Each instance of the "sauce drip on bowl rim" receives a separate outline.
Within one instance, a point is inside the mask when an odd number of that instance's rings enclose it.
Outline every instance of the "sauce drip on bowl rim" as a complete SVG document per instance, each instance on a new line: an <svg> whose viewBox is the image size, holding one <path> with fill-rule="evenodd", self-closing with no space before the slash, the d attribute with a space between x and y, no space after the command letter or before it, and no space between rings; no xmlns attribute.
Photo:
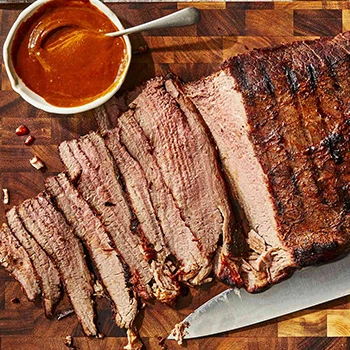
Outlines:
<svg viewBox="0 0 350 350"><path fill-rule="evenodd" d="M60 107L73 107L80 106L93 101L113 89L125 69L127 56L125 40L121 37L108 37L103 34L119 30L110 19L96 7L86 0L53 0L43 5L29 18L20 25L15 35L12 46L11 55L15 71L27 87L42 97L50 104Z"/></svg>

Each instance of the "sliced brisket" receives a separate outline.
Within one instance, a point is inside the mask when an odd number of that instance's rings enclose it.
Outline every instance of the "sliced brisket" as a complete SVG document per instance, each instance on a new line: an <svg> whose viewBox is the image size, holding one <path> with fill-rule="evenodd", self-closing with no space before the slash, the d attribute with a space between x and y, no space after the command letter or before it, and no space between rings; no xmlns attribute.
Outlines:
<svg viewBox="0 0 350 350"><path fill-rule="evenodd" d="M198 121L197 116L177 91L172 82L168 81L168 92L162 77L148 81L143 90L131 104L135 110L134 116L139 124L153 149L153 153L160 167L165 183L171 191L182 216L192 233L205 257L211 256L216 249L219 237L228 224L229 215L221 177L219 173L215 157L210 143L204 129Z"/></svg>
<svg viewBox="0 0 350 350"><path fill-rule="evenodd" d="M89 206L69 181L66 174L62 173L55 177L51 177L46 180L46 189L49 192L58 208L62 211L68 222L75 230L75 234L82 240L89 251L92 260L99 274L101 281L105 287L114 305L115 317L116 322L119 327L123 327L130 328L134 320L137 313L137 301L134 296L128 281L128 271L125 271L125 265L120 259L110 240L108 234L97 217L93 213Z"/></svg>
<svg viewBox="0 0 350 350"><path fill-rule="evenodd" d="M118 120L118 127L110 131L106 135L106 142L117 162L121 162L121 146L125 148L132 159L136 161L142 172L141 179L146 185L145 189L140 188L136 188L135 195L130 197L135 202L134 207L141 204L140 202L136 203L138 197L143 197L145 204L144 208L140 207L142 211L150 210L150 215L154 215L156 220L158 220L161 227L161 240L158 242L166 255L172 254L180 264L179 269L179 279L196 284L202 281L208 275L208 260L204 259L201 254L191 232L181 217L181 213L176 206L170 191L164 181L161 171L155 158L152 153L152 150L142 130L133 117L133 112L130 111L123 114ZM132 181L131 176L123 176L127 183Z"/></svg>
<svg viewBox="0 0 350 350"><path fill-rule="evenodd" d="M132 199L134 208L141 192L148 205L140 208L151 212L158 220L162 229L163 238L168 250L181 264L182 279L193 284L202 284L212 269L211 258L218 245L219 237L224 235L224 242L231 240L233 223L226 190L218 164L215 152L207 133L206 128L191 101L185 97L176 81L157 78L148 82L141 91L137 89L125 98L131 108L123 114L115 110L111 119L116 128L106 133L106 143L120 168L126 183L130 182L132 188L136 188L130 175L123 175L124 154L134 161L140 169L138 177L145 184L138 189ZM225 256L231 254L225 244L220 257L225 260ZM102 126L109 125L108 118L100 117ZM118 102L114 107L121 108ZM236 270L233 275L239 277ZM110 105L109 111L113 110Z"/></svg>
<svg viewBox="0 0 350 350"><path fill-rule="evenodd" d="M60 299L61 295L61 289L59 273L54 264L49 257L32 236L27 232L22 223L17 211L17 207L14 207L8 211L6 215L9 226L12 232L29 256L36 271L41 287L45 313L47 317L51 317L54 311L54 307Z"/></svg>
<svg viewBox="0 0 350 350"><path fill-rule="evenodd" d="M158 220L156 211L150 197L148 182L144 171L139 163L128 151L121 141L120 129L116 129L110 132L105 127L105 143L114 159L125 184L125 190L128 195L130 203L139 223L140 227L146 238L153 246L152 261L151 263L154 276L158 284L163 286L162 290L158 289L158 293L157 298L171 305L180 293L180 287L174 274L176 267L173 262L169 260L170 252L164 240L162 228ZM105 116L108 117L108 113L104 112Z"/></svg>
<svg viewBox="0 0 350 350"><path fill-rule="evenodd" d="M94 320L94 313L92 295L93 292L91 275L86 264L82 247L79 241L75 236L72 229L67 223L61 213L56 210L50 200L49 196L45 193L41 193L34 199L25 200L18 208L18 212L23 223L28 232L32 235L49 256L53 258L59 271L67 293L72 305L86 335L91 336L96 336L97 332Z"/></svg>
<svg viewBox="0 0 350 350"><path fill-rule="evenodd" d="M279 247L280 243L276 236L277 230L274 219L274 210L266 179L259 162L254 153L252 144L246 132L249 128L245 123L245 112L241 95L236 92L233 79L224 72L221 71L211 76L185 86L185 92L193 101L206 122L217 145L222 163L232 190L239 200L253 229L264 232L266 237L271 237L270 245ZM259 272L249 265L249 256L247 260L240 262L241 268L240 273L245 280L246 288L251 291L259 289L268 283L266 268ZM230 268L223 266L217 271L218 277L230 284ZM251 248L251 255L256 255L255 251Z"/></svg>
<svg viewBox="0 0 350 350"><path fill-rule="evenodd" d="M348 219L344 212L347 201L348 190L345 176L349 160L345 145L348 137L345 106L349 106L349 94L343 94L345 86L341 86L336 72L349 73L348 55L345 48L349 48L349 34L343 34L331 40L327 39L305 43L301 42L275 48L258 50L232 58L223 64L222 70L199 81L185 85L185 90L204 118L218 147L221 159L232 189L240 201L250 222L252 230L246 238L251 250L249 258L241 261L241 273L249 290L256 290L268 283L274 283L289 273L291 267L304 265L331 258L345 249L348 239L346 231Z"/></svg>
<svg viewBox="0 0 350 350"><path fill-rule="evenodd" d="M148 242L130 208L126 194L123 189L113 160L105 146L103 138L96 133L91 133L80 139L62 143L59 148L61 158L66 166L71 180L76 179L77 189L94 210L110 234L118 252L129 267L132 275L132 282L140 296L147 299L154 295L168 302L167 293L168 286L157 278L157 271L153 271L149 260L152 256L153 246ZM165 279L170 281L170 277L164 275Z"/></svg>
<svg viewBox="0 0 350 350"><path fill-rule="evenodd" d="M21 245L20 243L12 233L9 227L5 224L3 224L0 230L0 263L21 285L27 296L28 300L33 301L39 296L41 292L39 283L35 269L25 249Z"/></svg>

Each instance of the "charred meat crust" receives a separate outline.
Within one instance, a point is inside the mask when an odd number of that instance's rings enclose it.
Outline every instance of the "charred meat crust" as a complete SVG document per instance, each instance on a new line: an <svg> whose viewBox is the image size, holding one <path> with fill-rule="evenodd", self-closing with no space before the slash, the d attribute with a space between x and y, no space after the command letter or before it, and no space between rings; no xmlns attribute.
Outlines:
<svg viewBox="0 0 350 350"><path fill-rule="evenodd" d="M340 245L336 240L332 242L323 244L317 243L313 243L306 247L296 248L293 253L294 259L298 265L298 266L302 267L319 263L327 262L333 259L342 254L348 250L344 245Z"/></svg>

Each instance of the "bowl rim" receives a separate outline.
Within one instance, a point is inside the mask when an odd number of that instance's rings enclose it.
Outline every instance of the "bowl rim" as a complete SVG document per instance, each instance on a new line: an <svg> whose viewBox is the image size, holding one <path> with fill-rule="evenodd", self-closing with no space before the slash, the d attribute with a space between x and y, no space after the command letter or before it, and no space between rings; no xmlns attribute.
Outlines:
<svg viewBox="0 0 350 350"><path fill-rule="evenodd" d="M18 93L23 99L35 107L44 111L57 114L74 114L84 112L99 107L110 99L120 88L124 82L130 66L132 53L131 43L127 34L123 36L126 46L126 60L123 72L118 78L117 84L105 94L86 104L80 106L70 107L61 107L55 106L49 103L42 97L27 87L22 80L17 74L12 63L11 53L12 43L19 26L22 22L28 18L40 7L51 0L37 0L21 12L12 26L5 40L3 48L3 59L5 68L11 84L12 89ZM106 15L120 30L125 29L115 13L103 3L99 0L89 0L91 4L96 7Z"/></svg>

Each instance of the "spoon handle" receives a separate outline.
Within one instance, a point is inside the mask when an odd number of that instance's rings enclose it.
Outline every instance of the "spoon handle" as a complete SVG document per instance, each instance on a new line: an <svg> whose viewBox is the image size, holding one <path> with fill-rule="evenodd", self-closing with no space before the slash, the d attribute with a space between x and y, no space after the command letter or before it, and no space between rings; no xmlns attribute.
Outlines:
<svg viewBox="0 0 350 350"><path fill-rule="evenodd" d="M197 23L200 19L200 11L193 7L189 7L171 14L149 22L130 28L116 32L104 34L107 36L118 36L130 34L137 32L156 29L174 27L179 27L192 25Z"/></svg>

